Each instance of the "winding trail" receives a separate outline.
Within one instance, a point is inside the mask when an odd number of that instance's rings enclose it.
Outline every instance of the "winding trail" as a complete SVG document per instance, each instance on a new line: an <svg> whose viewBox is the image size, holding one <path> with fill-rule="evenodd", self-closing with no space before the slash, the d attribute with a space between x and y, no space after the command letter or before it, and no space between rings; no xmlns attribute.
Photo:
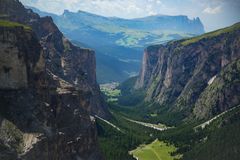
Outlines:
<svg viewBox="0 0 240 160"><path fill-rule="evenodd" d="M240 107L240 106L235 106L237 107L234 107L224 112L223 112L220 114L205 122L193 128L195 129L200 128L204 129L206 126L210 125L213 121L227 113L239 107Z"/></svg>
<svg viewBox="0 0 240 160"><path fill-rule="evenodd" d="M158 160L162 160L161 156L160 158L159 156L157 152L156 153L155 149L151 149L151 151L155 154L158 159ZM156 140L155 139L155 141L156 141Z"/></svg>
<svg viewBox="0 0 240 160"><path fill-rule="evenodd" d="M108 121L96 115L95 116L95 117L101 120L114 128L120 132L124 133L123 132L123 131L115 125Z"/></svg>
<svg viewBox="0 0 240 160"><path fill-rule="evenodd" d="M159 131L163 131L171 128L173 127L168 127L162 124L154 124L138 121L134 120L124 117L122 117L128 121L138 124L142 125L143 126L148 127Z"/></svg>

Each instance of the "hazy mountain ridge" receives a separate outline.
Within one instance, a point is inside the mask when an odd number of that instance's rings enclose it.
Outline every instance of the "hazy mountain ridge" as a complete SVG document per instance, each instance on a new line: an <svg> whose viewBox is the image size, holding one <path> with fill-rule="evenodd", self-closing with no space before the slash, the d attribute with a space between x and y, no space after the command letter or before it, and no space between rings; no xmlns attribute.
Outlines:
<svg viewBox="0 0 240 160"><path fill-rule="evenodd" d="M184 37L190 37L194 35L204 33L204 28L199 18L191 20L186 16L153 16L135 19L124 19L112 17L105 17L81 11L75 13L67 10L65 10L63 14L58 16L53 14L40 11L35 8L31 8L42 16L46 16L47 15L52 16L55 22L66 36L72 40L76 41L83 42L92 48L96 50L97 55L97 76L99 82L122 81L133 75L137 74L140 67L140 63L142 55L142 49L148 45L162 43L175 39L180 39ZM103 59L99 58L102 55L106 55L103 57L113 59L116 63L107 64Z"/></svg>

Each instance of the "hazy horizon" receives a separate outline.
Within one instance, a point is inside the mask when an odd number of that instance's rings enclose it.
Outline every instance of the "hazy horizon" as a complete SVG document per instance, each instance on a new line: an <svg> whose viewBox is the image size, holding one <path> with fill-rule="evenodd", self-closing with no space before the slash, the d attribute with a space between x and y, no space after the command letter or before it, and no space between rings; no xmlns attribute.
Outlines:
<svg viewBox="0 0 240 160"><path fill-rule="evenodd" d="M37 8L43 11L52 13L57 14L62 14L64 10L68 10L74 12L80 10L99 15L107 17L116 17L128 19L144 17L154 15L168 15L172 16L179 15L185 15L192 19L195 17L199 17L203 23L206 31L210 31L225 27L233 24L240 21L240 0L183 0L119 0L50 0L19 0L25 5L32 6Z"/></svg>

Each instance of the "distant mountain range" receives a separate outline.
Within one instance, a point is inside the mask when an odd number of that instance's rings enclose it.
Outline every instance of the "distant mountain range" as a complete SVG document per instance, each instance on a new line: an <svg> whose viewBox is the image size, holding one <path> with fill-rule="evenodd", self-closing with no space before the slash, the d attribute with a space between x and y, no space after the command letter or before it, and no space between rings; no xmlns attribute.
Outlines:
<svg viewBox="0 0 240 160"><path fill-rule="evenodd" d="M29 7L35 12L36 12L41 16L51 16L62 32L77 45L79 45L83 47L92 48L96 51L97 65L97 75L99 84L114 81L123 81L129 77L137 74L140 68L140 64L142 57L142 51L144 47L154 44L161 44L173 40L198 35L204 33L204 27L199 18L196 18L192 20L185 16L171 16L159 15L133 19L124 19L113 17L105 17L81 11L76 12L76 13L65 10L62 15L57 15L50 13L43 12L35 8Z"/></svg>

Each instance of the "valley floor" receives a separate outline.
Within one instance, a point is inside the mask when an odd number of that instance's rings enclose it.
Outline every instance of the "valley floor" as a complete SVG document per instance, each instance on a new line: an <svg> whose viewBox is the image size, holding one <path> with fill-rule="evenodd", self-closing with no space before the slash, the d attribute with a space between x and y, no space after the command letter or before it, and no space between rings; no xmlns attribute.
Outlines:
<svg viewBox="0 0 240 160"><path fill-rule="evenodd" d="M131 119L126 117L120 113L113 109L111 112L113 116L112 120L108 121L99 117L95 117L97 118L98 127L100 134L99 136L103 151L107 156L107 160L130 160L134 159L143 160L172 160L177 157L170 154L177 151L175 145L168 144L164 142L157 139L157 135L161 132L170 128L163 124L156 124L148 123ZM117 147L117 151L113 148ZM130 153L129 150L133 150Z"/></svg>
<svg viewBox="0 0 240 160"><path fill-rule="evenodd" d="M208 120L200 120L196 121L190 120L180 123L179 123L179 115L165 115L160 111L165 109L157 105L141 103L141 94L133 93L138 96L128 95L124 97L113 94L116 101L109 101L110 111L112 114L112 119L108 121L98 118L97 119L97 126L99 135L100 146L107 160L178 160L239 160L240 154L240 140L239 136L240 132L240 106L234 107ZM125 91L121 89L120 95ZM114 92L119 88L114 88ZM110 98L109 94L106 98Z"/></svg>
<svg viewBox="0 0 240 160"><path fill-rule="evenodd" d="M130 152L131 155L138 160L176 160L180 158L182 156L180 155L172 156L171 153L176 152L176 147L172 145L165 143L156 139L155 141L150 144L146 145L141 145L136 149Z"/></svg>
<svg viewBox="0 0 240 160"><path fill-rule="evenodd" d="M177 159L190 160L194 159L199 160L207 160L203 157L207 157L213 160L231 160L221 157L225 157L231 153L230 159L233 160L238 160L240 154L239 145L239 138L235 137L233 142L233 136L239 134L240 134L240 123L239 119L240 113L240 107L236 107L215 117L215 118L209 121L203 122L182 124L182 125L174 127L165 127L168 125L159 124L161 125L156 124L145 119L140 119L136 117L132 117L133 112L133 108L128 108L116 105L111 105L110 109L113 116L111 120L107 121L103 119L97 118L97 127L98 129L100 146L107 160L175 160ZM219 154L218 149L225 149L226 152ZM198 126L207 123L207 125L203 128ZM214 154L218 154L218 157L214 157ZM207 151L211 149L211 153Z"/></svg>

